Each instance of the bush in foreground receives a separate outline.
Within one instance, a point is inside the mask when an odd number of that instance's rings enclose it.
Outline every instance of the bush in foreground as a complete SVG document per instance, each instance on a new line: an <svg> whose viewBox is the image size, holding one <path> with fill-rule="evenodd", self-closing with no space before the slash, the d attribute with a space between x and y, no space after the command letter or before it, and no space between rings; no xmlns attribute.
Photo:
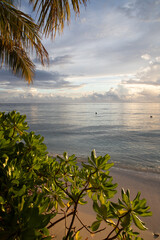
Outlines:
<svg viewBox="0 0 160 240"><path fill-rule="evenodd" d="M25 121L25 117L14 111L7 114L0 112L0 239L5 240L36 240L43 239L47 240L52 239L49 233L49 229L53 229L58 222L65 220L64 228L66 228L66 233L63 239L72 239L81 240L80 231L85 228L91 235L106 229L100 229L101 221L112 227L111 233L106 233L106 240L117 239L141 239L136 232L132 231L131 224L134 223L141 231L146 229L144 224L138 217L150 216L151 213L146 205L146 199L140 200L140 192L131 202L129 190L125 192L122 188L121 197L116 204L109 200L116 194L117 183L113 185L109 170L113 165L113 163L108 163L109 155L96 157L95 151L92 151L91 156L86 163L77 164L76 157L73 155L69 157L65 152L62 157L58 156L55 158L47 155L47 149L43 141L43 137L32 132L27 132L28 126ZM96 214L96 220L89 226L82 222L78 215L77 209L79 205L87 204L87 196L93 201L93 208ZM78 230L75 225L75 218L79 221L81 226Z"/></svg>

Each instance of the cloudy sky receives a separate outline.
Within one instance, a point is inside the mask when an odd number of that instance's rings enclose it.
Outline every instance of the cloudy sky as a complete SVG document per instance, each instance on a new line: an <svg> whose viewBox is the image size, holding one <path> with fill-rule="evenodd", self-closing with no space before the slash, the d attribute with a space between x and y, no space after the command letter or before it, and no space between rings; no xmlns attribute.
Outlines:
<svg viewBox="0 0 160 240"><path fill-rule="evenodd" d="M41 102L47 101L54 102L74 101L75 102L160 102L160 0L90 0L86 8L82 6L80 17L75 18L73 14L69 27L66 25L63 33L54 40L46 39L42 40L49 54L50 60L50 65L43 67L33 55L32 58L36 66L35 78L33 84L29 85L22 79L18 79L4 68L0 69L0 102L30 102L34 101Z"/></svg>

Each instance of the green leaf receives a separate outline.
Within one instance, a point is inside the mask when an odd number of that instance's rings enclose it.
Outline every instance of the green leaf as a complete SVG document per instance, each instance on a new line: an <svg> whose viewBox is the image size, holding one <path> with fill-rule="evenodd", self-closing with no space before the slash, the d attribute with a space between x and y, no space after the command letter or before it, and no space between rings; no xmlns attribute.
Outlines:
<svg viewBox="0 0 160 240"><path fill-rule="evenodd" d="M146 230L147 229L142 221L134 214L132 214L132 217L135 224L140 230Z"/></svg>
<svg viewBox="0 0 160 240"><path fill-rule="evenodd" d="M15 179L14 180L13 179L11 183L13 184L17 184L15 185L19 186L19 181Z"/></svg>
<svg viewBox="0 0 160 240"><path fill-rule="evenodd" d="M145 217L152 216L152 212L150 211L143 212L142 210L142 212L138 211L136 211L137 214L143 217Z"/></svg>
<svg viewBox="0 0 160 240"><path fill-rule="evenodd" d="M2 196L0 196L0 204L4 204L5 202Z"/></svg>
<svg viewBox="0 0 160 240"><path fill-rule="evenodd" d="M122 205L111 202L112 206L117 210L123 209L123 206Z"/></svg>
<svg viewBox="0 0 160 240"><path fill-rule="evenodd" d="M93 191L91 197L94 202L97 201L97 194L93 194Z"/></svg>
<svg viewBox="0 0 160 240"><path fill-rule="evenodd" d="M106 171L115 165L113 164L115 163L107 163L104 168L105 171L106 169Z"/></svg>
<svg viewBox="0 0 160 240"><path fill-rule="evenodd" d="M91 227L92 231L97 231L101 223L101 221L96 221L92 223Z"/></svg>
<svg viewBox="0 0 160 240"><path fill-rule="evenodd" d="M142 193L138 192L134 200L132 201L135 202L139 201L139 199L141 194Z"/></svg>
<svg viewBox="0 0 160 240"><path fill-rule="evenodd" d="M91 159L95 162L96 157L96 153L95 148L93 151L92 149L91 155Z"/></svg>
<svg viewBox="0 0 160 240"><path fill-rule="evenodd" d="M20 203L18 205L19 211L22 211L25 201L25 200L24 196L23 196Z"/></svg>
<svg viewBox="0 0 160 240"><path fill-rule="evenodd" d="M88 202L83 199L80 199L78 203L82 205L88 204L86 203Z"/></svg>
<svg viewBox="0 0 160 240"><path fill-rule="evenodd" d="M129 195L129 191L127 191L127 195L125 192L123 188L122 187L121 192L123 202L128 206L126 207L130 207L130 200L128 196Z"/></svg>
<svg viewBox="0 0 160 240"><path fill-rule="evenodd" d="M131 219L132 221L130 214L129 213L124 217L122 219L122 227L127 228L131 225Z"/></svg>
<svg viewBox="0 0 160 240"><path fill-rule="evenodd" d="M102 192L101 191L99 199L101 203L101 204L105 204L105 199Z"/></svg>
<svg viewBox="0 0 160 240"><path fill-rule="evenodd" d="M59 196L58 199L58 203L63 209L65 207L65 203L63 201Z"/></svg>
<svg viewBox="0 0 160 240"><path fill-rule="evenodd" d="M93 203L93 208L95 212L99 212L99 208L100 209L97 202L95 200Z"/></svg>
<svg viewBox="0 0 160 240"><path fill-rule="evenodd" d="M63 153L64 159L68 160L68 156L67 152L65 152Z"/></svg>

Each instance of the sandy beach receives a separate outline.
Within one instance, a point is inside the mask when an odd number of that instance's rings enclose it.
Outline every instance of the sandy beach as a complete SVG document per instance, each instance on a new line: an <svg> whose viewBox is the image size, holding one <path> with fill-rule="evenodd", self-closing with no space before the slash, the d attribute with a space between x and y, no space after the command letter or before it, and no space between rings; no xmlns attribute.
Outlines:
<svg viewBox="0 0 160 240"><path fill-rule="evenodd" d="M112 177L113 175L115 181L119 184L118 189L119 192L122 186L125 190L130 189L131 195L133 199L138 191L142 192L141 193L141 198L146 198L147 200L147 205L150 206L153 216L142 219L146 224L146 226L148 229L147 231L143 231L141 232L141 236L146 240L156 239L160 239L160 236L156 238L152 233L156 233L160 234L160 175L152 173L142 172L138 172L126 170L116 168L112 168Z"/></svg>
<svg viewBox="0 0 160 240"><path fill-rule="evenodd" d="M120 195L120 191L122 187L126 190L130 188L131 196L131 200L135 197L137 192L140 191L141 193L141 198L147 198L147 205L150 205L153 216L147 218L141 219L146 223L147 231L141 231L141 236L145 240L160 239L160 236L154 236L154 233L160 234L160 176L155 174L143 172L138 172L120 169L116 168L112 168L111 173L113 177L114 181L118 183L118 192L116 198ZM96 215L92 209L91 203L89 200L87 205L81 206L78 209L78 213L80 218L86 225L90 225L96 219ZM82 239L92 239L99 240L104 239L107 235L108 226L106 230L100 233L94 235L90 235L86 230L82 230L81 235L83 236ZM55 238L61 240L64 235L64 230L63 226L64 222L57 224L55 228L51 232ZM76 226L81 227L80 223L76 221ZM105 227L104 224L101 228Z"/></svg>

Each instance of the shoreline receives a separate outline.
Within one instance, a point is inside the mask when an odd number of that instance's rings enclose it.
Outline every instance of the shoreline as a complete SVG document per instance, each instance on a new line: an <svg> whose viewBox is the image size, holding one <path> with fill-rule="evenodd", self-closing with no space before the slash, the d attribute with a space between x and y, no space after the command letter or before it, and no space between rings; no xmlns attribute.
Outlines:
<svg viewBox="0 0 160 240"><path fill-rule="evenodd" d="M152 179L154 174L154 177L159 178L160 178L160 166L157 168L152 168L150 167L146 168L139 166L128 165L124 163L117 162L112 159L109 160L110 163L114 163L114 166L111 168L114 168L126 171L137 173L137 172L142 173L147 175L151 175L150 176ZM86 163L88 160L88 155L87 157L81 156L77 156L75 155L76 159L77 157L77 162L81 163L82 162ZM57 154L50 152L48 152L48 155L52 157L56 157L58 155L62 157L63 157L63 154Z"/></svg>

